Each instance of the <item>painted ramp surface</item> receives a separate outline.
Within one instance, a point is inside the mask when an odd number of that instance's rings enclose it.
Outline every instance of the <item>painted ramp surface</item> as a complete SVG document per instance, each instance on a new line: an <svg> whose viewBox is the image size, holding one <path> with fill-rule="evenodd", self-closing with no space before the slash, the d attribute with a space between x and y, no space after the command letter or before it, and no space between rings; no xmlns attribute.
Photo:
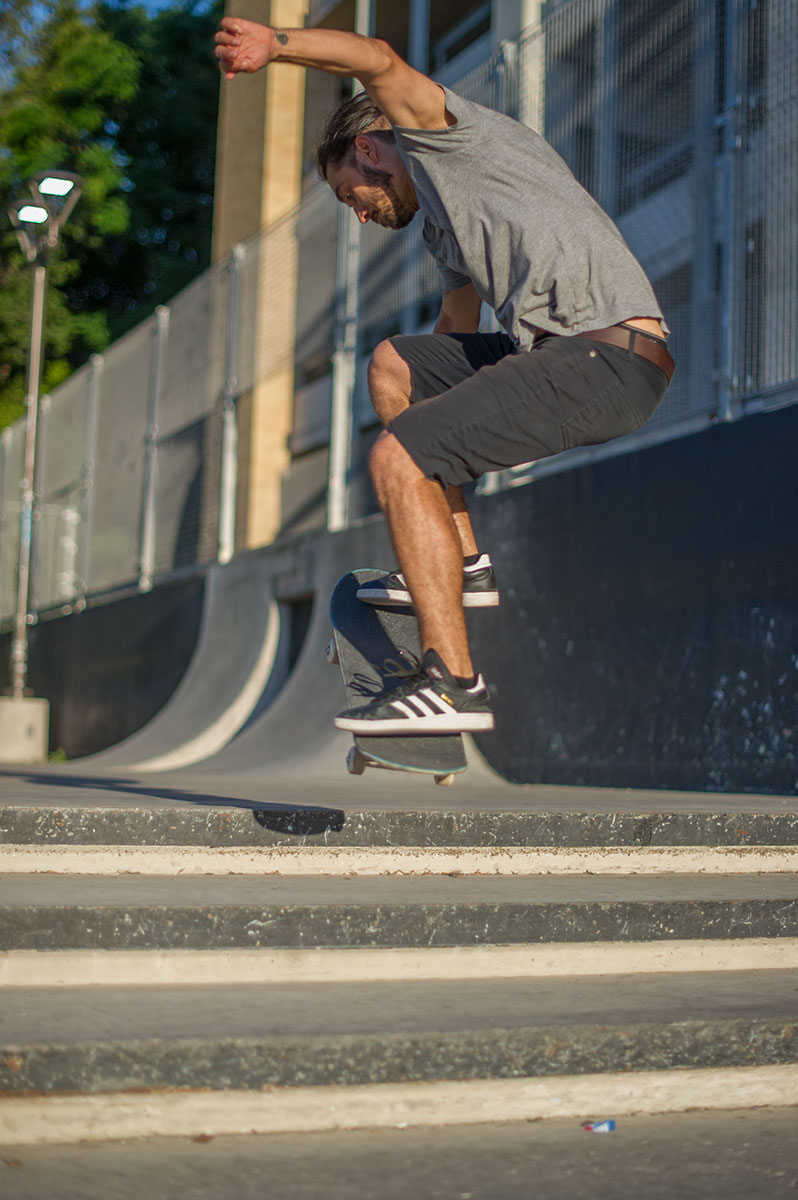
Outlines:
<svg viewBox="0 0 798 1200"><path fill-rule="evenodd" d="M392 568L395 559L382 521L374 520L337 534L316 535L290 547L247 556L211 573L201 634L187 675L164 710L140 732L114 748L58 769L59 776L90 786L99 802L104 782L118 795L199 802L287 803L296 806L333 803L445 805L445 793L482 800L490 790L515 790L490 769L469 738L465 739L469 769L458 777L453 790L437 788L431 778L407 772L370 769L361 777L349 776L345 762L353 741L350 734L334 729L333 717L346 706L339 668L328 663L325 651L332 633L329 612L330 595L339 578L355 567ZM276 633L274 611L296 596L314 596L308 629L293 669L287 674L287 632ZM496 609L469 619L495 621Z"/></svg>
<svg viewBox="0 0 798 1200"><path fill-rule="evenodd" d="M276 690L285 674L285 640L281 635L281 613L272 593L271 580L263 562L253 558L210 569L206 579L202 620L196 647L185 676L164 708L139 731L115 746L80 761L83 767L102 770L128 766L144 773L176 769L210 757L231 740L244 725L262 699L270 682Z"/></svg>
<svg viewBox="0 0 798 1200"><path fill-rule="evenodd" d="M329 598L338 580L354 565L388 570L393 566L393 557L383 525L373 525L327 538L316 546L314 602L309 629L293 672L269 707L216 755L180 774L194 787L209 786L221 777L246 781L248 794L255 781L261 781L269 792L298 794L304 787L314 801L335 791L338 801L347 794L353 801L368 802L371 795L401 799L410 794L427 796L431 805L443 798L431 778L405 772L370 769L360 778L348 775L345 761L352 742L352 735L335 729L332 718L346 706L339 668L328 663L325 651L332 633L329 611ZM466 739L469 769L457 778L453 791L462 794L463 789L513 788L487 766L470 739ZM495 612L478 614L482 619L495 619Z"/></svg>
<svg viewBox="0 0 798 1200"><path fill-rule="evenodd" d="M272 703L220 752L202 763L202 773L210 775L268 775L269 779L294 774L308 780L322 780L333 774L346 776L345 758L352 743L351 735L334 729L333 718L346 705L339 670L327 662L325 650L331 636L329 597L336 582L348 568L349 547L340 544L349 538L332 538L318 544L315 568L313 607L309 627L299 656L292 672ZM386 546L368 547L370 554L380 553L384 563L391 564L390 553Z"/></svg>

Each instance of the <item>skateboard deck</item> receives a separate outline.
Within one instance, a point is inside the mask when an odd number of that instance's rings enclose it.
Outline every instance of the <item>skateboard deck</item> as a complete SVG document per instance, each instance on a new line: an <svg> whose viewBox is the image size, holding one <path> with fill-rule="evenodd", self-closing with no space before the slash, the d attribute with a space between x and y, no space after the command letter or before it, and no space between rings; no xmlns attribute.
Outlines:
<svg viewBox="0 0 798 1200"><path fill-rule="evenodd" d="M395 686L400 681L384 669L385 660L406 661L399 651L406 650L420 659L421 653L418 624L411 608L380 607L358 601L356 593L361 584L387 572L379 569L361 569L342 576L333 591L330 606L333 636L327 651L328 660L340 666L347 707L355 707L368 703L370 698ZM457 734L373 735L353 734L354 744L347 759L348 771L359 775L369 766L431 774L438 783L450 783L454 775L467 767L462 736Z"/></svg>

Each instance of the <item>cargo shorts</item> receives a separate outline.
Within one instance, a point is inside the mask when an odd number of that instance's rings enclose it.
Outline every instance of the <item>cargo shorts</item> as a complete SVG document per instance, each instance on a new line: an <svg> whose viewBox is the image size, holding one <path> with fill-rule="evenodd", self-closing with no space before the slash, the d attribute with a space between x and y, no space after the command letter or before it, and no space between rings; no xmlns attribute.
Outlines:
<svg viewBox="0 0 798 1200"><path fill-rule="evenodd" d="M639 429L652 415L665 394L669 379L659 367L630 351L572 336L545 336L530 350L519 350L505 333L450 334L393 336L389 343L408 365L412 383L411 405L387 425L426 476L446 486L466 484L489 472L549 457L571 448L603 443Z"/></svg>

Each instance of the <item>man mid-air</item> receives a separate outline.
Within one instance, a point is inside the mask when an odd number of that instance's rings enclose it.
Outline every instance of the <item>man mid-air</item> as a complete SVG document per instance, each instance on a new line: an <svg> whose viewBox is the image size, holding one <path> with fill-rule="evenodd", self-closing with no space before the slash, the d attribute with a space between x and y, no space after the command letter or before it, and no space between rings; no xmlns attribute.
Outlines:
<svg viewBox="0 0 798 1200"><path fill-rule="evenodd" d="M477 547L460 487L483 474L556 454L573 447L605 442L638 429L659 405L674 371L663 317L649 281L615 226L540 135L512 119L463 99L412 68L383 41L328 29L278 30L238 18L225 18L216 37L216 54L226 79L281 61L358 79L366 90L333 113L318 148L319 171L341 202L351 207L358 220L400 230L422 213L424 242L441 271L442 307L432 335L392 337L377 345L368 367L371 399L384 428L370 456L370 474L398 556L398 570L359 590L363 602L414 606L419 623L423 656L417 673L385 695L338 715L335 725L358 734L464 732L494 728L488 687L471 662L463 607L496 604L498 596L490 558ZM492 307L504 333L479 333L481 303Z"/></svg>

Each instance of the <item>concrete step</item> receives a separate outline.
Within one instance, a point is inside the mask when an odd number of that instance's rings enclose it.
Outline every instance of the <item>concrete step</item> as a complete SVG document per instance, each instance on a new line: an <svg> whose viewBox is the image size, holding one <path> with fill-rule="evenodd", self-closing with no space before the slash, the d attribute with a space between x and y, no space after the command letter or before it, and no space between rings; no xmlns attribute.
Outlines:
<svg viewBox="0 0 798 1200"><path fill-rule="evenodd" d="M644 978L483 981L465 988L447 982L368 985L183 988L13 990L5 993L0 1031L0 1140L7 1142L102 1137L148 1135L157 1114L162 1134L193 1126L194 1132L221 1133L236 1129L386 1126L405 1112L416 1125L450 1120L546 1116L601 1107L607 1112L662 1111L689 1106L737 1107L758 1095L760 1103L798 1103L798 1041L795 1034L798 971L770 972L765 995L756 973L654 975Z"/></svg>
<svg viewBox="0 0 798 1200"><path fill-rule="evenodd" d="M476 874L715 872L719 873L798 872L798 815L787 813L664 812L651 814L623 812L524 813L487 810L437 812L358 811L347 815L320 808L199 809L166 807L133 808L73 807L54 809L14 805L0 810L0 872L11 873L158 874L445 874L455 871Z"/></svg>
<svg viewBox="0 0 798 1200"><path fill-rule="evenodd" d="M225 807L186 791L184 803L130 802L119 806L64 801L58 806L19 802L0 805L0 843L9 846L120 846L229 848L252 847L457 847L619 848L702 847L798 847L798 813L778 810L786 801L774 796L761 799L772 804L771 811L740 808L741 801L724 809L725 796L690 797L663 792L660 809L652 808L652 794L606 791L591 795L592 807L579 808L579 789L568 790L574 806L567 810L528 805L517 810L484 806L432 810L358 808L356 798L346 811L322 806L236 802ZM638 811L634 804L645 796L647 807Z"/></svg>
<svg viewBox="0 0 798 1200"><path fill-rule="evenodd" d="M432 812L254 804L225 808L197 795L93 805L81 798L63 806L9 802L0 814L0 1140L6 1144L88 1139L378 1127L655 1111L798 1103L798 1057L794 1034L798 1003L798 813L687 801L638 808L610 793L579 810L479 806Z"/></svg>
<svg viewBox="0 0 798 1200"><path fill-rule="evenodd" d="M798 1062L798 971L775 971L768 974L766 994L754 973L676 973L643 977L483 980L464 985L447 981L328 985L278 985L30 990L20 987L4 994L0 1031L0 1093L127 1091L140 1088L242 1088L316 1086L555 1075L669 1068L739 1067Z"/></svg>
<svg viewBox="0 0 798 1200"><path fill-rule="evenodd" d="M798 934L798 876L792 874L717 876L710 875L473 877L457 875L438 877L247 877L46 876L33 874L5 877L0 883L0 951L196 949L430 947L557 943L634 942L693 939L795 938Z"/></svg>
<svg viewBox="0 0 798 1200"><path fill-rule="evenodd" d="M626 811L541 813L486 810L438 812L358 811L346 814L319 808L200 809L185 807L72 807L53 809L13 805L0 810L0 873L151 874L366 874L572 874L797 872L798 868L798 815L786 813L669 811L645 814Z"/></svg>

